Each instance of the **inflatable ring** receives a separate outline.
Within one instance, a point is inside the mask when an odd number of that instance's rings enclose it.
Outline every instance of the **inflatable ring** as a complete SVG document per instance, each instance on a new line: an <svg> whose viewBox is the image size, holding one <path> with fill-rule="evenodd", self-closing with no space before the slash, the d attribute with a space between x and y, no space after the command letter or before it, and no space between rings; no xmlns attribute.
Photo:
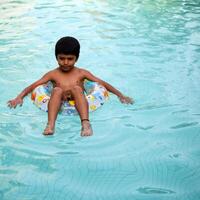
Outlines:
<svg viewBox="0 0 200 200"><path fill-rule="evenodd" d="M105 101L109 99L109 94L105 87L95 82L87 81L89 80L84 80L84 86L86 98L88 102L89 107L89 111L94 111L102 105L103 105ZM48 103L50 99L51 93L53 86L52 81L47 83L39 86L35 88L31 94L31 98L34 104L40 109L46 112L48 112ZM63 101L61 105L61 107L59 113L65 115L71 115L78 114L78 113L75 107L75 101L71 100L69 101Z"/></svg>

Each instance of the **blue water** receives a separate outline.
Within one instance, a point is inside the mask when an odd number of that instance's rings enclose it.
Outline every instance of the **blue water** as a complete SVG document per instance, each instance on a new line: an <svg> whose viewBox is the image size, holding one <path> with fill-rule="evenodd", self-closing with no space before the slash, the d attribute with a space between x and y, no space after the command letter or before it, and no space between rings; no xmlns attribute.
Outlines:
<svg viewBox="0 0 200 200"><path fill-rule="evenodd" d="M198 0L114 0L101 1L79 0L60 1L35 0L31 1L21 0L3 2L0 6L0 118L0 200L130 200L200 200L200 194L200 86L200 4ZM10 111L6 106L7 100L15 97L22 89L41 77L45 73L56 66L56 61L54 55L54 45L59 38L66 35L70 35L78 38L81 44L81 53L77 65L91 71L97 76L110 83L127 95L135 99L135 105L124 105L113 95L105 105L90 115L94 133L92 137L80 138L80 123L77 116L68 117L58 116L55 136L43 137L42 132L47 120L47 115L35 107L27 96L22 107Z"/></svg>

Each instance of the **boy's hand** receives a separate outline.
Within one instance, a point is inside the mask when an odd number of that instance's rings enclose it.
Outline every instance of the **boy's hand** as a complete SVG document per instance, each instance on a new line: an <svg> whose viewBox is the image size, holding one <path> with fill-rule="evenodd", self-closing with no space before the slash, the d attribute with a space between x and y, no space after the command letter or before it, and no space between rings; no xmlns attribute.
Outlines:
<svg viewBox="0 0 200 200"><path fill-rule="evenodd" d="M121 103L126 104L133 104L134 102L135 101L131 98L127 96L120 96L119 99L121 102Z"/></svg>
<svg viewBox="0 0 200 200"><path fill-rule="evenodd" d="M19 97L16 97L16 98L8 101L7 103L8 107L12 108L16 108L17 104L18 105L22 106L23 102L23 99Z"/></svg>

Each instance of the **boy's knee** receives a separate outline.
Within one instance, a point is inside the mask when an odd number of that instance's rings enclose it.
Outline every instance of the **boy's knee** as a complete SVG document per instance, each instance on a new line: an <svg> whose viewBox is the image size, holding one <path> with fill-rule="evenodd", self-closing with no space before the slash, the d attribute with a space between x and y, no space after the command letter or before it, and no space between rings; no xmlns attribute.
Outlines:
<svg viewBox="0 0 200 200"><path fill-rule="evenodd" d="M53 88L53 89L52 93L55 94L62 95L63 91L60 87L57 87Z"/></svg>
<svg viewBox="0 0 200 200"><path fill-rule="evenodd" d="M82 92L84 90L79 86L74 86L72 90L72 92Z"/></svg>

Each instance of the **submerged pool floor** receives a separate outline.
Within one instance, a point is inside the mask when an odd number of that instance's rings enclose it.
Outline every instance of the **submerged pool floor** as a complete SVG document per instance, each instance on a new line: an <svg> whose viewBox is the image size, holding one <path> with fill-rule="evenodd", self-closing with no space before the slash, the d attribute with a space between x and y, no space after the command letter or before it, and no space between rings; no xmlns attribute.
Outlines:
<svg viewBox="0 0 200 200"><path fill-rule="evenodd" d="M0 102L0 200L104 200L200 200L200 194L200 106L199 102L200 96L199 82L200 66L199 54L200 50L200 5L196 0L174 1L161 0L149 1L128 0L88 1L78 0L62 1L22 1L6 1L1 5L0 40L0 91L1 95ZM59 38L67 35L77 37L81 44L81 52L77 65L91 71L95 75L108 82L127 95L133 97L135 101L135 105L124 105L119 102L118 98L112 95L109 101L96 111L91 113L90 117L94 132L94 136L84 138L80 136L80 124L78 116L59 116L57 121L56 132L53 136L47 137L41 135L47 121L47 114L37 109L31 102L29 97L25 98L23 106L11 111L6 105L7 100L15 97L22 89L41 77L45 73L57 66L54 54L54 45Z"/></svg>

